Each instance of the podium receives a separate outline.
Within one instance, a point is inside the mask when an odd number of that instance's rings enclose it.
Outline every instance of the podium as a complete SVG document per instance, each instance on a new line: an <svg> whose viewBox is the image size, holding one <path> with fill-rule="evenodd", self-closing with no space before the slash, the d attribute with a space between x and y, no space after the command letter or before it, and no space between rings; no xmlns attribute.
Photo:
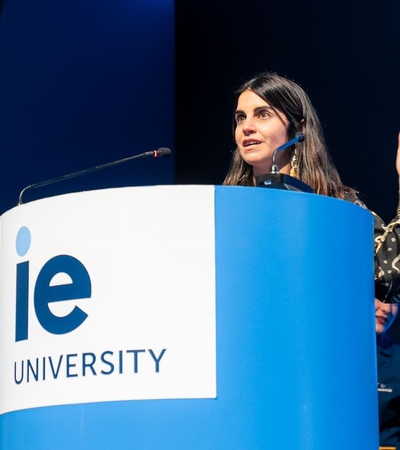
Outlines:
<svg viewBox="0 0 400 450"><path fill-rule="evenodd" d="M69 194L31 202L6 212L0 220L0 450L49 449L228 449L333 450L349 448L378 449L378 419L373 290L373 219L369 212L349 202L307 193L244 187L210 186L147 186L110 189Z"/></svg>

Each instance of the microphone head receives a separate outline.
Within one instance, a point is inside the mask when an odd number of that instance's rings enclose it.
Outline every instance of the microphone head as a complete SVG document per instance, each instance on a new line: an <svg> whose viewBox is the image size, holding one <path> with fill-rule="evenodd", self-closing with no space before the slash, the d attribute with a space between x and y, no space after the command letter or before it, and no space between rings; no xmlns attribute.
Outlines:
<svg viewBox="0 0 400 450"><path fill-rule="evenodd" d="M296 132L295 138L297 141L298 142L303 142L305 140L305 136L302 132L298 132L297 134Z"/></svg>
<svg viewBox="0 0 400 450"><path fill-rule="evenodd" d="M165 147L161 147L156 151L154 156L157 157L167 156L171 155L171 149Z"/></svg>

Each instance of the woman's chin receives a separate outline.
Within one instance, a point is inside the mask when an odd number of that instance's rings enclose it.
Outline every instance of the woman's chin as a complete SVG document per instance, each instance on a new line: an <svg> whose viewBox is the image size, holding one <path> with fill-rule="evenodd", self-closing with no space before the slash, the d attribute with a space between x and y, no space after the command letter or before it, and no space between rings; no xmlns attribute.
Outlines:
<svg viewBox="0 0 400 450"><path fill-rule="evenodd" d="M253 174L256 176L263 174L268 173L271 171L272 163L272 158L268 158L268 160L263 159L263 160L258 159L260 158L253 158L249 157L251 158L245 158L246 163L252 166L253 170Z"/></svg>

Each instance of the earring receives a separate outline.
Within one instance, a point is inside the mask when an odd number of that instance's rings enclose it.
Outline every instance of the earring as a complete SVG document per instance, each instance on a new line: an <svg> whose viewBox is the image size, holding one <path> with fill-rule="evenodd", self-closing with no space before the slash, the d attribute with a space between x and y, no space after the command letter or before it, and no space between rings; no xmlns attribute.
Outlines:
<svg viewBox="0 0 400 450"><path fill-rule="evenodd" d="M298 178L298 174L299 162L298 153L297 149L295 149L292 156L290 163L290 176L293 177Z"/></svg>

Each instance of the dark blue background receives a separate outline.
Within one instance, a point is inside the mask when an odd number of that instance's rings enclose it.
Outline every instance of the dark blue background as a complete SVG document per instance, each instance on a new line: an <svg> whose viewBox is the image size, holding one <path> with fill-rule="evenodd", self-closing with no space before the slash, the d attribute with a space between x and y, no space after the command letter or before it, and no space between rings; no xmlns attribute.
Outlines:
<svg viewBox="0 0 400 450"><path fill-rule="evenodd" d="M174 149L174 6L172 0L95 0L81 0L77 2L41 0L5 0L0 25L0 147L2 156L0 170L0 214L16 204L20 190L26 185L165 146ZM122 185L167 184L174 181L174 158L155 160L151 158L131 162L45 188L27 191L24 201L58 193Z"/></svg>
<svg viewBox="0 0 400 450"><path fill-rule="evenodd" d="M400 52L400 5L398 0L390 0L380 3L370 0L339 0L329 3L312 0L297 1L263 0L206 2L197 0L134 0L62 2L17 0L5 0L0 23L0 147L2 158L0 169L0 214L15 205L20 190L26 185L163 146L171 147L176 157L157 161L141 160L35 192L27 192L26 200L55 193L113 185L179 183L220 183L224 178L234 146L231 135L232 92L244 80L263 70L275 70L296 80L307 90L319 113L332 155L345 182L358 189L368 206L388 221L395 215L398 188L394 164L400 120L399 106Z"/></svg>

